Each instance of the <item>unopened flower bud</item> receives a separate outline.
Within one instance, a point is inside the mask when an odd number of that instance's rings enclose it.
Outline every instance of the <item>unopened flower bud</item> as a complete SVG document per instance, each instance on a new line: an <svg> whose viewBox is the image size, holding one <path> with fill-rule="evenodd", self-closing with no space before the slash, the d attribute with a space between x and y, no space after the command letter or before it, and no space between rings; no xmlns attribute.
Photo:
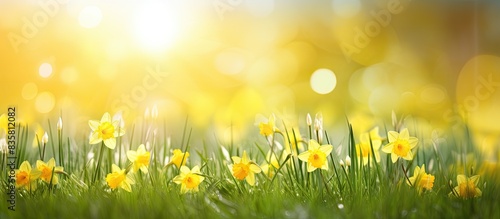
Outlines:
<svg viewBox="0 0 500 219"><path fill-rule="evenodd" d="M308 126L311 126L312 124L312 119L309 113L307 113L306 121Z"/></svg>
<svg viewBox="0 0 500 219"><path fill-rule="evenodd" d="M348 167L351 166L351 159L347 154L345 161L345 162Z"/></svg>
<svg viewBox="0 0 500 219"><path fill-rule="evenodd" d="M57 128L58 130L62 130L62 124L63 126L62 121L61 117L60 116L57 124Z"/></svg>
<svg viewBox="0 0 500 219"><path fill-rule="evenodd" d="M47 132L45 132L42 138L42 143L46 144L48 141L48 136Z"/></svg>

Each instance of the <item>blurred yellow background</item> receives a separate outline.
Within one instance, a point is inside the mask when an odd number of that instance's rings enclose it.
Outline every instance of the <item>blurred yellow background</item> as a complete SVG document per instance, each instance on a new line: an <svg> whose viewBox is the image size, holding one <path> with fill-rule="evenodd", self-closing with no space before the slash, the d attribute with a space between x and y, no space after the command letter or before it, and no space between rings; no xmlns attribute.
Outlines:
<svg viewBox="0 0 500 219"><path fill-rule="evenodd" d="M476 131L484 134L482 140L491 145L498 145L500 97L500 46L497 39L500 35L500 4L496 1L431 1L383 0L371 1L349 0L310 1L248 0L123 1L39 0L0 0L0 74L1 112L12 104L19 108L19 121L45 125L48 118L54 122L61 115L75 127L86 124L88 119L98 119L105 112L123 111L126 121L134 121L156 105L160 115L167 123L182 124L187 115L193 127L208 127L224 132L232 125L243 137L260 117L267 117L272 113L293 125L304 124L306 113L322 112L326 124L344 123L346 114L358 129L365 131L375 124L390 123L391 111L423 118L433 126L455 126L464 115Z"/></svg>

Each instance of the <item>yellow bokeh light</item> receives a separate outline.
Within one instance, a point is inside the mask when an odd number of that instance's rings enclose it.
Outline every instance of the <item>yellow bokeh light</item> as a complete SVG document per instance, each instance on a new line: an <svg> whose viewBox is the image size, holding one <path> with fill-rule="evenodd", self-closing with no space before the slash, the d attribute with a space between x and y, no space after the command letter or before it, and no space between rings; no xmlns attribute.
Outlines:
<svg viewBox="0 0 500 219"><path fill-rule="evenodd" d="M66 84L71 84L78 80L78 71L73 67L67 67L61 71L61 80Z"/></svg>
<svg viewBox="0 0 500 219"><path fill-rule="evenodd" d="M336 86L337 82L337 80L336 76L333 71L332 71L328 69L317 69L312 75L310 81L311 88L317 93L320 94L327 94L333 91Z"/></svg>
<svg viewBox="0 0 500 219"><path fill-rule="evenodd" d="M36 84L31 82L24 85L22 91L22 97L26 100L30 100L36 97L36 96L38 92L38 88Z"/></svg>
<svg viewBox="0 0 500 219"><path fill-rule="evenodd" d="M215 65L218 71L224 74L231 75L239 74L244 69L246 65L246 61L244 55L237 49L229 49L231 50L224 51L218 55L217 56L215 60Z"/></svg>
<svg viewBox="0 0 500 219"><path fill-rule="evenodd" d="M39 68L39 75L44 78L47 78L51 76L53 71L52 65L48 63L42 63Z"/></svg>
<svg viewBox="0 0 500 219"><path fill-rule="evenodd" d="M40 113L46 113L51 112L55 105L55 98L53 94L49 92L41 92L36 98L35 102L35 106L36 110Z"/></svg>
<svg viewBox="0 0 500 219"><path fill-rule="evenodd" d="M92 28L97 27L100 23L102 19L102 13L100 8L96 6L86 6L80 11L78 19L81 26L85 28Z"/></svg>
<svg viewBox="0 0 500 219"><path fill-rule="evenodd" d="M447 95L446 94L444 88L438 85L427 85L422 91L420 95L420 97L425 103L432 104L438 104L444 101Z"/></svg>

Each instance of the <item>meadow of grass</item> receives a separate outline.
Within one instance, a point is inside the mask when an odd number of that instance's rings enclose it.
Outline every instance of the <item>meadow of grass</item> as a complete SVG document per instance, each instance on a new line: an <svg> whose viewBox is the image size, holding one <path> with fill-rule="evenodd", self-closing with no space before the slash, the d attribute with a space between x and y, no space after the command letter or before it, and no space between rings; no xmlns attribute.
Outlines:
<svg viewBox="0 0 500 219"><path fill-rule="evenodd" d="M360 137L361 133L354 133L352 126L357 126L346 121L346 135L344 140L333 141L320 118L313 121L308 117L305 127L289 127L285 124L275 124L273 118L256 128L262 135L248 137L242 142L215 142L192 146L192 130L187 119L181 136L166 136L166 122L159 122L135 125L114 123L116 130L125 129L124 135L115 135L116 148L110 149L103 141L89 145L89 136L67 136L64 127L47 125L47 137L36 136L37 147L32 147L28 133L32 131L28 124L17 125L17 168L26 160L35 170L37 159L46 162L51 158L55 159L56 166L63 166L63 171L52 170L51 177L57 176L59 180L56 185L53 178L47 182L41 179L34 180L37 189L19 186L16 190L15 211L10 210L6 195L9 190L7 155L3 150L1 161L2 196L0 218L343 218L500 218L497 164L493 170L483 165L483 156L472 143L467 126L446 131L447 140L426 139L422 136L418 124L407 125L404 121L394 118L393 124L381 125L378 131ZM409 130L409 135L417 138L418 142L410 159L399 158L393 163L391 154L381 151L390 143L389 132L403 133L404 128ZM198 186L199 191L181 192L181 186L172 180L181 173L178 163L191 168L199 165L203 181ZM239 180L228 165L236 163L232 156L242 157L244 152L248 153L249 165L259 165L259 173L255 173L255 185L247 180ZM311 160L298 159L311 147L311 141L323 146L331 144L333 149L315 170L308 171ZM112 171L112 163L125 170L125 174L134 181L129 192L119 186L113 189L106 178ZM142 143L150 154L147 164L147 173L141 170L133 171L132 163L127 156L127 150L137 150ZM468 177L479 175L479 181L459 186L456 176L462 174ZM425 165L426 174L413 178L415 167ZM179 158L172 155L175 148L185 153ZM92 130L88 127L82 127L84 134ZM478 188L482 194L468 192Z"/></svg>

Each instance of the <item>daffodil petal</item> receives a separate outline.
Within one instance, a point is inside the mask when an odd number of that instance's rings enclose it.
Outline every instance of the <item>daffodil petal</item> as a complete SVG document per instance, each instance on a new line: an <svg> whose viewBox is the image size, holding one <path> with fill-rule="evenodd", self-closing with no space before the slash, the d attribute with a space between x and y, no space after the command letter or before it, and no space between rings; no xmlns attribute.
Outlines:
<svg viewBox="0 0 500 219"><path fill-rule="evenodd" d="M312 164L308 162L307 165L307 170L308 172L312 172L317 169L317 168L312 165Z"/></svg>
<svg viewBox="0 0 500 219"><path fill-rule="evenodd" d="M89 125L92 130L93 131L97 130L100 124L100 122L95 120L89 120Z"/></svg>
<svg viewBox="0 0 500 219"><path fill-rule="evenodd" d="M410 149L413 149L418 143L418 139L415 137L410 137L409 139Z"/></svg>
<svg viewBox="0 0 500 219"><path fill-rule="evenodd" d="M398 156L396 154L392 153L391 154L391 159L394 164L398 159Z"/></svg>
<svg viewBox="0 0 500 219"><path fill-rule="evenodd" d="M464 175L457 175L457 182L459 185L463 183L466 183L467 179L468 178Z"/></svg>
<svg viewBox="0 0 500 219"><path fill-rule="evenodd" d="M255 184L255 176L253 172L251 171L250 171L247 176L246 178L246 182L247 181L249 185L254 186Z"/></svg>
<svg viewBox="0 0 500 219"><path fill-rule="evenodd" d="M128 151L127 153L127 157L129 160L129 161L133 163L137 158L137 152L133 151Z"/></svg>
<svg viewBox="0 0 500 219"><path fill-rule="evenodd" d="M324 145L320 147L319 150L326 154L327 157L331 152L333 150L333 146L331 145Z"/></svg>
<svg viewBox="0 0 500 219"><path fill-rule="evenodd" d="M405 140L409 139L409 132L407 128L406 128L402 130L401 131L399 134L399 139L405 139Z"/></svg>
<svg viewBox="0 0 500 219"><path fill-rule="evenodd" d="M232 156L231 158L234 164L235 163L240 163L241 162L241 158L236 156Z"/></svg>
<svg viewBox="0 0 500 219"><path fill-rule="evenodd" d="M250 164L249 166L250 170L254 172L255 173L260 173L261 171L261 169L258 165L254 164Z"/></svg>
<svg viewBox="0 0 500 219"><path fill-rule="evenodd" d="M382 148L382 151L386 153L392 153L393 147L394 147L394 143L390 143L388 144Z"/></svg>
<svg viewBox="0 0 500 219"><path fill-rule="evenodd" d="M109 148L113 150L116 146L116 139L114 138L111 138L104 140L104 144Z"/></svg>
<svg viewBox="0 0 500 219"><path fill-rule="evenodd" d="M110 114L107 112L105 113L104 113L101 119L101 123L108 122L112 123Z"/></svg>
<svg viewBox="0 0 500 219"><path fill-rule="evenodd" d="M389 131L388 134L388 138L389 142L393 142L397 140L400 134L397 132L393 131Z"/></svg>
<svg viewBox="0 0 500 219"><path fill-rule="evenodd" d="M298 155L298 158L303 161L306 162L307 162L310 155L310 152L308 151L306 151Z"/></svg>
<svg viewBox="0 0 500 219"><path fill-rule="evenodd" d="M101 142L102 140L103 139L99 138L99 136L97 132L93 132L90 137L89 140L89 144L96 144Z"/></svg>

